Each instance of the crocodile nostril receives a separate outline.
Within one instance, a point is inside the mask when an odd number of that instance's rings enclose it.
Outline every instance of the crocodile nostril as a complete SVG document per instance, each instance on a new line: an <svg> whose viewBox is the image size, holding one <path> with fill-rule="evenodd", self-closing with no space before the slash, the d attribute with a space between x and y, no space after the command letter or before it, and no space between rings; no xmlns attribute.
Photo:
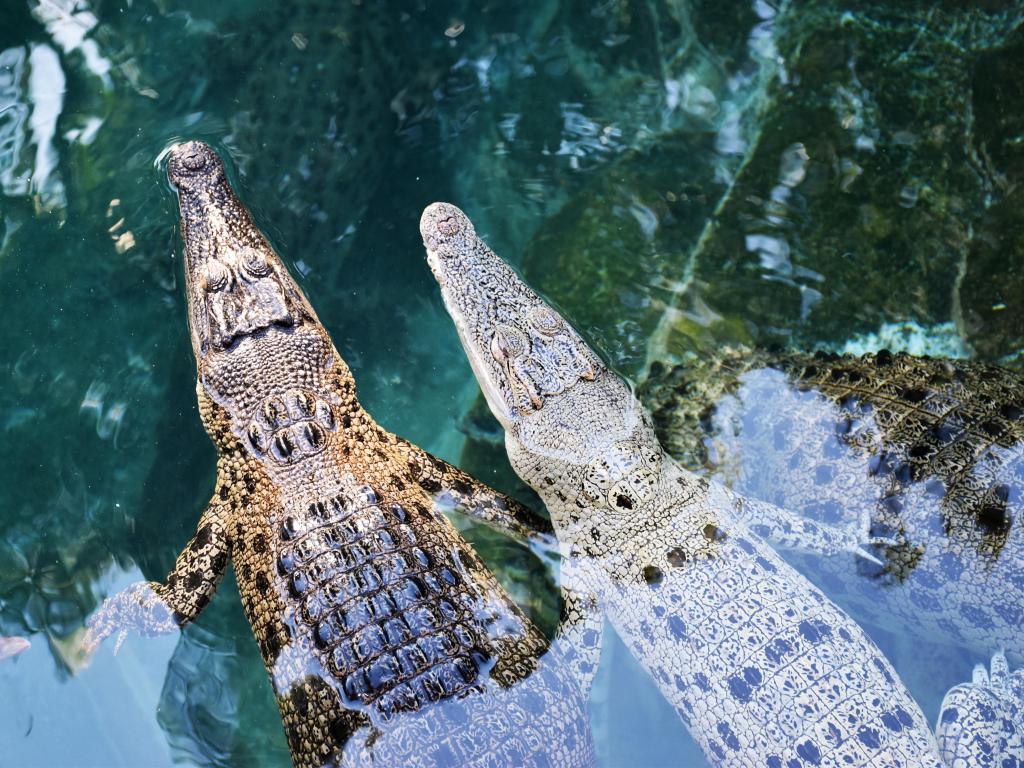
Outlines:
<svg viewBox="0 0 1024 768"><path fill-rule="evenodd" d="M449 216L445 218L437 221L437 228L440 233L447 236L451 236L457 234L459 230L459 223L456 217L452 216Z"/></svg>
<svg viewBox="0 0 1024 768"><path fill-rule="evenodd" d="M199 151L193 151L182 158L182 164L187 170L194 171L201 170L205 164L205 159Z"/></svg>

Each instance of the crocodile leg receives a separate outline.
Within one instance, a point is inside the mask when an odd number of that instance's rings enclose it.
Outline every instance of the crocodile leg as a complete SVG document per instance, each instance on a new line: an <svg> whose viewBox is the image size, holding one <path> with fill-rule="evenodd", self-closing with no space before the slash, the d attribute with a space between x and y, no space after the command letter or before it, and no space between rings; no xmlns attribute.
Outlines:
<svg viewBox="0 0 1024 768"><path fill-rule="evenodd" d="M563 560L562 583L562 606L560 622L556 634L555 645L562 653L566 663L573 672L583 697L588 699L594 677L599 665L603 636L604 613L599 609L596 596L591 591L571 586L567 562Z"/></svg>
<svg viewBox="0 0 1024 768"><path fill-rule="evenodd" d="M212 597L226 569L230 554L230 546L225 519L229 506L217 501L209 505L199 521L196 533L179 555L165 582L137 582L105 601L103 605L88 621L89 631L84 642L91 651L106 637L114 633L118 635L115 652L131 629L145 636L153 636L169 633L197 618Z"/></svg>
<svg viewBox="0 0 1024 768"><path fill-rule="evenodd" d="M946 695L942 703L936 731L940 752L946 765L952 768L997 768L1024 765L1024 670L1018 670L1011 675L1006 658L1001 652L992 657L990 672L982 664L975 667L972 682L955 686Z"/></svg>
<svg viewBox="0 0 1024 768"><path fill-rule="evenodd" d="M455 510L515 538L542 552L551 553L557 551L558 545L550 521L538 515L524 505L492 489L461 470L401 438L396 438L395 447L404 457L416 482L434 499L435 504L443 510Z"/></svg>
<svg viewBox="0 0 1024 768"><path fill-rule="evenodd" d="M721 486L718 490L727 498L738 517L752 532L766 540L776 549L817 554L827 556L848 552L878 565L883 563L865 547L893 545L894 541L884 537L872 537L867 530L867 523L860 531L858 526L841 527L811 520L789 510L750 498L737 495Z"/></svg>

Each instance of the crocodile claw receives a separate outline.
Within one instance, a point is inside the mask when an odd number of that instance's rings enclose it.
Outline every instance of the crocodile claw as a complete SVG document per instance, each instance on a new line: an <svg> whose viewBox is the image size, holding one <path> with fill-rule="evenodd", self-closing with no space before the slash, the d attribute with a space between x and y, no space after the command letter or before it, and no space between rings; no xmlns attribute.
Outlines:
<svg viewBox="0 0 1024 768"><path fill-rule="evenodd" d="M174 613L157 591L161 585L149 582L137 582L107 600L87 621L88 632L83 640L83 646L87 653L93 653L105 638L116 633L114 653L118 651L132 629L145 636L164 635L180 628Z"/></svg>
<svg viewBox="0 0 1024 768"><path fill-rule="evenodd" d="M852 550L854 555L863 559L879 567L884 567L885 563L884 562L862 546L857 546Z"/></svg>

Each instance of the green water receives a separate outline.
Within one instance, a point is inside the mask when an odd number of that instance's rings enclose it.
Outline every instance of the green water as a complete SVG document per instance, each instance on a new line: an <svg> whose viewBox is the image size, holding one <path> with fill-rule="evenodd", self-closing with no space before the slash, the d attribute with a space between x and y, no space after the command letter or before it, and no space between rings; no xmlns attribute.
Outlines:
<svg viewBox="0 0 1024 768"><path fill-rule="evenodd" d="M1016 363L1024 343L1024 232L1020 183L1024 178L1024 3L994 0L981 3L636 1L487 3L451 2L96 2L0 0L0 635L28 637L32 648L0 663L0 766L288 765L279 714L232 582L181 638L129 638L116 658L109 643L88 660L78 646L83 621L105 596L137 578L163 578L192 529L213 485L215 452L199 424L185 311L175 205L158 158L182 138L203 138L225 153L242 198L297 276L355 374L364 406L386 427L512 491L518 488L500 451L461 453L476 387L425 263L416 223L425 203L446 198L467 209L483 236L559 306L624 374L640 377L646 361L729 341L839 346L914 343L922 350ZM704 765L678 721L619 643L608 643L591 708L604 765ZM931 718L947 685L968 677L972 660L941 650L909 649L894 626L877 637ZM546 628L558 612L553 578L523 551L479 529L466 528L502 579Z"/></svg>

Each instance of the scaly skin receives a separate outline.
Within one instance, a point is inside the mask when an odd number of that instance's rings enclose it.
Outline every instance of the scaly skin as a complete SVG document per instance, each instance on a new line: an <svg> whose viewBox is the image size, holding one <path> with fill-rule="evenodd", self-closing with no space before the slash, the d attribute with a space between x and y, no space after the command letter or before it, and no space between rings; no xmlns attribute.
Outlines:
<svg viewBox="0 0 1024 768"><path fill-rule="evenodd" d="M477 236L467 216L452 205L433 204L422 214L421 229L431 267L485 397L506 432L506 445L513 468L546 501L566 558L563 562L566 606L563 638L584 681L593 673L600 639L601 613L605 614L680 716L713 765L731 768L799 768L805 766L940 766L935 742L922 714L885 658L859 627L743 524L744 506L753 503L680 469L657 442L647 415L623 381L610 371L572 328L517 277Z"/></svg>
<svg viewBox="0 0 1024 768"><path fill-rule="evenodd" d="M243 603L276 692L294 765L590 765L594 756L584 706L573 676L440 511L449 506L524 533L543 523L522 507L378 426L358 404L353 378L309 304L230 187L219 159L209 146L192 141L172 149L167 173L180 196L190 326L198 371L197 391L202 419L219 452L217 488L195 534L164 583L141 583L110 599L91 620L90 643L132 629L148 634L168 632L196 618L211 598L230 560L234 565Z"/></svg>
<svg viewBox="0 0 1024 768"><path fill-rule="evenodd" d="M1000 647L1018 657L1024 656L1024 529L1020 524L1024 491L1024 377L983 363L925 358L882 352L861 357L768 352L737 348L703 356L673 368L655 364L639 395L653 410L655 430L670 453L690 469L704 468L738 491L815 520L834 521L893 539L878 551L885 564L881 569L830 558L802 556L797 564L816 582L829 584L830 594L859 617L898 616L902 625L925 636L986 653Z"/></svg>
<svg viewBox="0 0 1024 768"><path fill-rule="evenodd" d="M1011 674L1006 657L1000 652L993 655L990 671L982 665L975 666L972 682L956 686L949 691L942 702L936 732L943 759L950 768L1022 768L1024 764L1024 670L1019 669Z"/></svg>

